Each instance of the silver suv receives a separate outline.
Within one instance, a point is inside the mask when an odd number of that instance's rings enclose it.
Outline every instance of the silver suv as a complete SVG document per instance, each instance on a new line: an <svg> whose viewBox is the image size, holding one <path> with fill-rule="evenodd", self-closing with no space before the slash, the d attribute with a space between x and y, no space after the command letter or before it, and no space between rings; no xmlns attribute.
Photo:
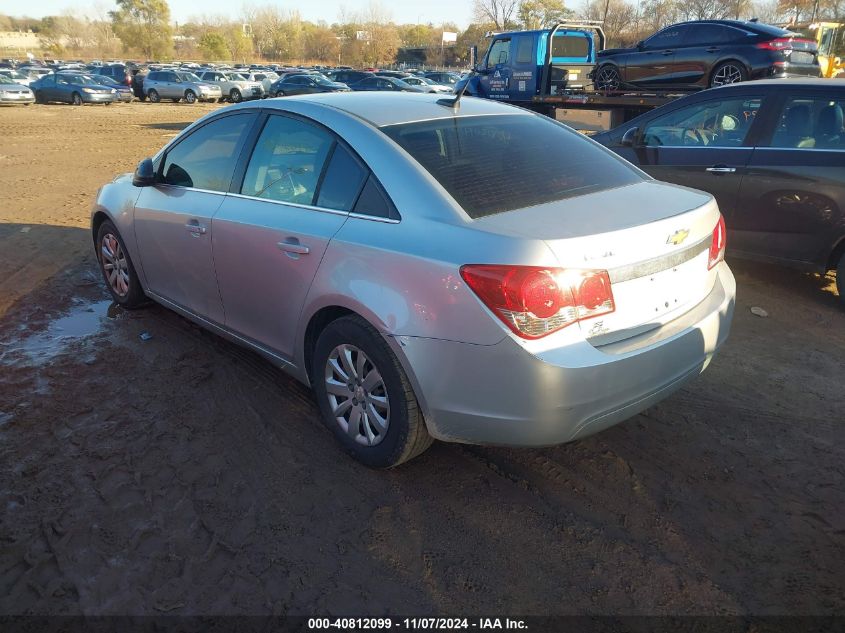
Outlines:
<svg viewBox="0 0 845 633"><path fill-rule="evenodd" d="M221 89L223 98L227 99L234 103L238 103L246 99L256 99L263 98L265 91L260 81L251 81L242 75L233 72L227 73L219 71L205 71L199 73L199 77L202 81L218 85Z"/></svg>
<svg viewBox="0 0 845 633"><path fill-rule="evenodd" d="M167 71L151 71L144 80L143 89L145 95L151 102L156 103L163 99L171 99L177 102L184 98L187 103L193 103L197 101L215 101L222 98L223 94L219 85L203 81L191 72L167 70Z"/></svg>

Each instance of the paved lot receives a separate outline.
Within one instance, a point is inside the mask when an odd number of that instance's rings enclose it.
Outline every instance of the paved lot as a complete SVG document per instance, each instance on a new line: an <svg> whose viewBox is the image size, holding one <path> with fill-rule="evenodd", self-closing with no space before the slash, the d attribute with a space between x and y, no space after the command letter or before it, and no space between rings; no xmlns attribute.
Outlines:
<svg viewBox="0 0 845 633"><path fill-rule="evenodd" d="M707 372L683 391L618 427L579 443L541 450L511 450L438 444L422 457L392 472L371 472L346 458L320 423L309 392L266 363L157 306L129 314L110 307L95 267L87 221L95 189L117 172L130 170L188 122L214 106L136 104L105 107L38 106L0 110L0 565L0 613L173 613L382 614L480 613L559 614L828 614L845 610L845 442L845 311L839 307L831 279L732 261L740 293L732 338ZM764 307L769 318L753 316L750 306Z"/></svg>

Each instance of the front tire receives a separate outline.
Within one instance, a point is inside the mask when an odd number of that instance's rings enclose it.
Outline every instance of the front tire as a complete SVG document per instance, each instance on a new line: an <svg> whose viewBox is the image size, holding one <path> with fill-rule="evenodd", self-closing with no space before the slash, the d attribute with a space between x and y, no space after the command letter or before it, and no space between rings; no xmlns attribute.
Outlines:
<svg viewBox="0 0 845 633"><path fill-rule="evenodd" d="M595 87L601 90L616 90L620 88L621 84L621 78L618 69L612 65L608 64L600 67L596 72Z"/></svg>
<svg viewBox="0 0 845 633"><path fill-rule="evenodd" d="M240 103L242 100L242 94L237 88L233 88L230 92L229 96L232 103Z"/></svg>
<svg viewBox="0 0 845 633"><path fill-rule="evenodd" d="M745 81L748 79L748 72L744 66L738 62L731 61L727 61L716 66L711 76L709 84L709 88Z"/></svg>
<svg viewBox="0 0 845 633"><path fill-rule="evenodd" d="M359 317L351 315L336 320L328 325L319 336L312 357L311 381L323 421L348 453L365 465L376 468L392 468L424 452L433 442L427 430L411 385L396 357L379 333L368 323Z"/></svg>
<svg viewBox="0 0 845 633"><path fill-rule="evenodd" d="M158 93L155 89L150 89L148 92L147 96L150 102L153 103L159 103L160 101L160 97Z"/></svg>
<svg viewBox="0 0 845 633"><path fill-rule="evenodd" d="M122 239L114 224L107 219L101 225L97 234L96 251L102 274L113 300L122 307L132 309L143 305L146 299L138 277Z"/></svg>
<svg viewBox="0 0 845 633"><path fill-rule="evenodd" d="M191 90L186 90L184 97L186 102L189 104L193 104L196 102L197 98L196 93L195 93Z"/></svg>
<svg viewBox="0 0 845 633"><path fill-rule="evenodd" d="M76 106L80 106L83 105L83 101L81 96L78 92L74 92L71 97L71 101L72 105Z"/></svg>

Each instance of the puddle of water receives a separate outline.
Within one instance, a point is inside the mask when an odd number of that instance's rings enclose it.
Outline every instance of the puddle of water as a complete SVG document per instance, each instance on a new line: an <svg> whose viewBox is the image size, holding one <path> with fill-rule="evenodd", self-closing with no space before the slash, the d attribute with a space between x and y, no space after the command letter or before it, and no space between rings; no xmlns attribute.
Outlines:
<svg viewBox="0 0 845 633"><path fill-rule="evenodd" d="M7 350L0 355L0 360L10 354L23 353L31 362L42 363L54 357L63 351L69 343L95 334L102 328L106 319L114 319L122 312L121 308L109 300L90 303L82 303L75 306L67 313L51 322L46 329L19 340L3 343Z"/></svg>

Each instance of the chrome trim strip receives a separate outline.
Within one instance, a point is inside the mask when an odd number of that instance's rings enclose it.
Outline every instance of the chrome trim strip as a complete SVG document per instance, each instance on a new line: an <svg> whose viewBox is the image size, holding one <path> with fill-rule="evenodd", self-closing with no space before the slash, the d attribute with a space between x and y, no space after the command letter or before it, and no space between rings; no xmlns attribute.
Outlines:
<svg viewBox="0 0 845 633"><path fill-rule="evenodd" d="M680 265L696 257L709 248L713 236L708 236L684 249L665 255L624 266L608 270L611 283L619 283L642 277L669 269Z"/></svg>
<svg viewBox="0 0 845 633"><path fill-rule="evenodd" d="M825 148L788 148L778 147L761 146L753 148L758 150L777 151L797 151L808 152L806 151L815 152L831 152L838 153L845 152L845 149Z"/></svg>
<svg viewBox="0 0 845 633"><path fill-rule="evenodd" d="M231 197L249 200L257 202L270 203L283 206L287 206L337 215L348 216L349 212L303 204L271 199L257 197L243 194L233 193L229 192L227 195Z"/></svg>

